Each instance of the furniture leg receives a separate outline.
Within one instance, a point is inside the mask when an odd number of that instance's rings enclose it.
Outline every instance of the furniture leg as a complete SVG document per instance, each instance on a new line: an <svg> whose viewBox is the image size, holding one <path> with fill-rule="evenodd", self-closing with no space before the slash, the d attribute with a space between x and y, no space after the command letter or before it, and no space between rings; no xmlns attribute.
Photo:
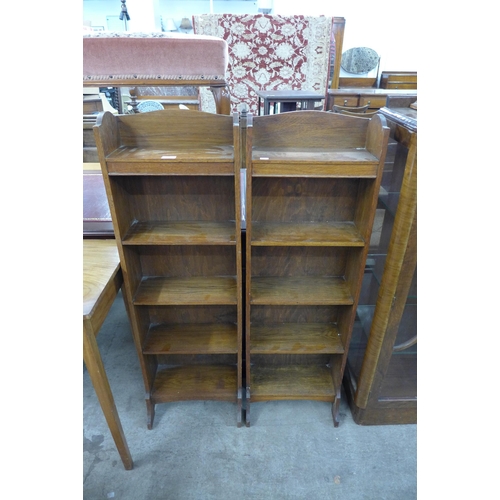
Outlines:
<svg viewBox="0 0 500 500"><path fill-rule="evenodd" d="M152 431L155 414L155 405L151 400L149 397L146 399L147 415L147 428Z"/></svg>
<svg viewBox="0 0 500 500"><path fill-rule="evenodd" d="M247 386L246 393L246 402L245 421L246 427L250 427L250 390Z"/></svg>
<svg viewBox="0 0 500 500"><path fill-rule="evenodd" d="M334 427L338 427L339 425L339 420L338 416L340 404L340 398L336 397L334 402L332 404L332 415L334 423Z"/></svg>
<svg viewBox="0 0 500 500"><path fill-rule="evenodd" d="M98 347L95 334L91 325L84 322L83 331L83 353L84 361L98 398L106 420L119 453L124 466L127 471L133 469L133 461L124 434L111 390Z"/></svg>
<svg viewBox="0 0 500 500"><path fill-rule="evenodd" d="M231 115L231 108L230 93L227 86L223 87L217 87L213 86L209 88L213 94L216 106L216 114Z"/></svg>
<svg viewBox="0 0 500 500"><path fill-rule="evenodd" d="M241 427L242 425L242 414L243 410L242 405L242 390L238 389L237 411L237 427Z"/></svg>

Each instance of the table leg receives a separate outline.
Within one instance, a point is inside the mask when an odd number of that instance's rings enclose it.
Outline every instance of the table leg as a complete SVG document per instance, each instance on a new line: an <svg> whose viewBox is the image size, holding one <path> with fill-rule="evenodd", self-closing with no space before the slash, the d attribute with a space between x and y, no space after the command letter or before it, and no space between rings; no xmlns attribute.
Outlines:
<svg viewBox="0 0 500 500"><path fill-rule="evenodd" d="M83 353L84 361L88 371L112 436L126 470L131 470L133 467L133 461L125 437L108 380L100 354L94 332L92 326L84 321L83 332Z"/></svg>

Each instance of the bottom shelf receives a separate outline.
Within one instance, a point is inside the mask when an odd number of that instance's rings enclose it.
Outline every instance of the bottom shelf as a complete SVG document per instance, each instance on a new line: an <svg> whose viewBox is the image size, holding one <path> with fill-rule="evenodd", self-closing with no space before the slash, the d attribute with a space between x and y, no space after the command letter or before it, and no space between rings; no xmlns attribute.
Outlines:
<svg viewBox="0 0 500 500"><path fill-rule="evenodd" d="M192 366L178 366L170 368L161 368L157 372L152 392L152 403L161 403L177 401L198 400L237 401L237 366L209 365L194 365Z"/></svg>
<svg viewBox="0 0 500 500"><path fill-rule="evenodd" d="M330 402L334 402L336 393L331 373L331 368L326 366L308 365L295 365L291 366L268 366L264 367L254 366L251 369L250 393L252 402L275 400L314 400Z"/></svg>

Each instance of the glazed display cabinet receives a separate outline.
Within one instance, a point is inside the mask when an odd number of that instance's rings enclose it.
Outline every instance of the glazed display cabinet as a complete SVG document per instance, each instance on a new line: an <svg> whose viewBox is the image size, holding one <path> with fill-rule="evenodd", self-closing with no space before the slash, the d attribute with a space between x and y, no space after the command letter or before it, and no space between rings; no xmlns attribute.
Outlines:
<svg viewBox="0 0 500 500"><path fill-rule="evenodd" d="M417 111L409 107L401 108L384 107L379 112L386 118L390 131L390 141L378 200L376 226L372 236L344 379L344 385L354 420L361 425L408 424L417 423Z"/></svg>

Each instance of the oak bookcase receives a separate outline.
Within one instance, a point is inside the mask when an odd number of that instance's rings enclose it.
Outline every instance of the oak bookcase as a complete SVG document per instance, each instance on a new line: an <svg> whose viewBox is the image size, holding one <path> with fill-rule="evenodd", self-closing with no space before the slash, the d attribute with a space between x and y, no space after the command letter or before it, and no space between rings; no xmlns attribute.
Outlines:
<svg viewBox="0 0 500 500"><path fill-rule="evenodd" d="M342 381L368 250L387 146L389 131L384 117L360 118L319 111L297 111L268 116L247 116L245 138L246 194L246 276L245 317L246 426L250 426L250 407L252 403L273 400L314 400L332 402L332 414L335 427L339 424L338 414Z"/></svg>
<svg viewBox="0 0 500 500"><path fill-rule="evenodd" d="M124 292L145 385L148 428L152 429L156 404L184 400L215 400L237 402L237 425L242 423L242 293L240 175L241 158L239 117L184 110L165 110L133 115L99 114L94 131L124 277Z"/></svg>

